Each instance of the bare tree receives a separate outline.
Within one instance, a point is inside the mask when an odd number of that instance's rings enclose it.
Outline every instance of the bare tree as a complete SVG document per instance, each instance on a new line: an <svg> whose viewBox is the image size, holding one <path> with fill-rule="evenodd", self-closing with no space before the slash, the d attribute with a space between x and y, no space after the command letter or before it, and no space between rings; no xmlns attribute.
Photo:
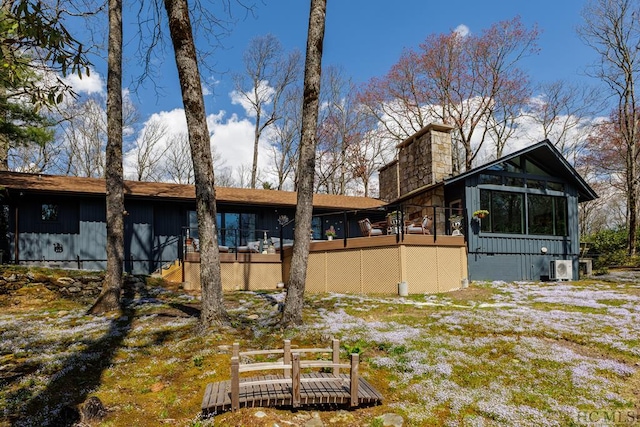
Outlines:
<svg viewBox="0 0 640 427"><path fill-rule="evenodd" d="M107 142L107 123L106 112L102 103L98 97L91 97L77 105L71 106L63 112L64 116L69 118L62 127L62 135L65 147L65 161L62 167L66 175L90 177L104 177L105 165L105 153Z"/></svg>
<svg viewBox="0 0 640 427"><path fill-rule="evenodd" d="M269 34L265 36L254 38L250 43L244 55L245 74L235 75L236 87L236 93L242 98L241 103L249 106L251 113L255 118L254 131L254 148L250 187L256 189L259 141L264 130L275 123L280 117L280 103L289 86L293 84L299 77L300 69L300 54L297 50L289 54L285 54L279 41L275 36Z"/></svg>
<svg viewBox="0 0 640 427"><path fill-rule="evenodd" d="M393 159L395 152L394 146L388 143L387 135L379 129L372 126L370 131L363 132L360 141L356 144L350 145L347 155L354 179L361 184L361 188L356 193L366 197L371 197L375 189L371 188L372 179L379 169Z"/></svg>
<svg viewBox="0 0 640 427"><path fill-rule="evenodd" d="M200 75L197 56L187 0L164 0L180 83L187 122L189 140L193 162L196 194L196 210L198 221L201 260L200 271L202 290L202 308L200 320L203 327L226 323L226 314L223 303L219 250L217 238L216 207L213 164Z"/></svg>
<svg viewBox="0 0 640 427"><path fill-rule="evenodd" d="M302 123L299 156L299 170L297 190L297 204L295 218L294 246L290 270L290 275L281 323L283 326L301 324L310 241L310 233L313 210L313 189L314 185L316 134L318 122L318 114L321 80L323 44L325 28L327 0L311 0L306 51L304 82L304 94L302 110Z"/></svg>
<svg viewBox="0 0 640 427"><path fill-rule="evenodd" d="M237 183L239 188L251 188L251 172L252 168L251 164L241 164L237 166L235 171L238 178Z"/></svg>
<svg viewBox="0 0 640 427"><path fill-rule="evenodd" d="M108 137L106 151L106 186L107 268L101 293L96 301L89 311L93 313L100 313L119 309L123 274L124 248L124 190L122 153L123 149L122 55L122 39L123 35L122 16L122 0L109 0L108 72L107 83L107 121Z"/></svg>
<svg viewBox="0 0 640 427"><path fill-rule="evenodd" d="M333 194L346 194L348 188L353 182L354 177L353 170L349 157L350 147L361 142L363 131L362 124L366 117L355 96L356 90L355 84L345 76L342 69L335 67L329 67L325 70L323 78L322 109L318 134L318 141L316 166L317 176L316 189Z"/></svg>
<svg viewBox="0 0 640 427"><path fill-rule="evenodd" d="M167 126L158 119L153 119L147 122L140 135L134 150L136 158L134 167L136 174L136 180L141 181L157 181L161 180L162 173L161 164L165 159L169 146L166 141L168 130Z"/></svg>
<svg viewBox="0 0 640 427"><path fill-rule="evenodd" d="M542 139L549 139L562 153L566 157L574 163L582 150L585 141L592 128L592 116L602 109L601 92L593 88L560 80L548 83L544 83L539 86L539 95L531 100L525 111L525 116L531 119L537 126L537 130L541 131ZM536 131L537 139L540 133Z"/></svg>
<svg viewBox="0 0 640 427"><path fill-rule="evenodd" d="M192 160L187 133L180 133L169 138L165 155L165 159L163 165L163 178L175 183L182 184L194 184Z"/></svg>
<svg viewBox="0 0 640 427"><path fill-rule="evenodd" d="M45 144L35 144L19 145L10 149L9 154L9 166L10 170L32 173L56 173L57 160L62 150L60 143L53 139L52 142Z"/></svg>
<svg viewBox="0 0 640 427"><path fill-rule="evenodd" d="M300 108L301 92L298 90L290 90L283 100L282 107L282 118L278 120L274 126L269 139L271 163L273 171L277 177L277 190L284 190L286 184L294 173L295 169L295 161L298 157L298 145L300 134Z"/></svg>
<svg viewBox="0 0 640 427"><path fill-rule="evenodd" d="M373 115L379 118L392 136L397 140L403 140L430 122L436 120L455 126L454 141L462 146L463 156L460 167L454 163L455 171L471 168L488 134L487 123L493 126L508 125L508 121L501 117L504 113L516 110L513 106L509 108L501 103L521 102L527 91L528 77L518 66L524 57L536 51L537 29L527 29L518 17L511 20L499 22L477 35L465 35L455 32L449 34L429 36L420 46L420 52L406 51L385 77L371 80L364 88L360 95L360 99Z"/></svg>
<svg viewBox="0 0 640 427"><path fill-rule="evenodd" d="M613 116L615 132L619 132L620 145L624 156L624 169L627 205L628 249L629 256L636 253L638 200L638 181L640 177L638 170L638 159L639 153L638 144L640 140L639 105L636 99L635 84L640 72L639 56L640 50L640 2L633 0L591 0L583 10L585 24L579 29L579 33L589 46L593 48L598 55L598 62L592 67L593 75L604 82L616 104L616 112Z"/></svg>

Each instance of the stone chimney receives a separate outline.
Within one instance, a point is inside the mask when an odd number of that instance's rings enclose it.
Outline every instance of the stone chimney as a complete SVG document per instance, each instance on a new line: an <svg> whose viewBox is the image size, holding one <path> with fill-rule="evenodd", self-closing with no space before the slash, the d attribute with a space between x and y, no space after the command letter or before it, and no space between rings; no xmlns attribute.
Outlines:
<svg viewBox="0 0 640 427"><path fill-rule="evenodd" d="M392 201L422 187L440 182L452 175L451 134L452 126L441 124L429 124L396 146L399 150L397 159L390 163L379 170L380 191L380 199L387 201Z"/></svg>

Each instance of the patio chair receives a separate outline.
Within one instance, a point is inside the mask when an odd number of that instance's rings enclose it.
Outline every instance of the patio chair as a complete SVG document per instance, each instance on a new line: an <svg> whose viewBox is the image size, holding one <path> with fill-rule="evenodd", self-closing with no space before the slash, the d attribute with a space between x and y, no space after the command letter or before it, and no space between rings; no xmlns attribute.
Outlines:
<svg viewBox="0 0 640 427"><path fill-rule="evenodd" d="M260 251L260 241L252 241L247 243L247 245L238 246L235 250L239 253L259 253Z"/></svg>
<svg viewBox="0 0 640 427"><path fill-rule="evenodd" d="M418 222L414 221L410 221L405 224L405 234L416 234L431 235L431 228L433 225L433 220L431 216L426 215Z"/></svg>
<svg viewBox="0 0 640 427"><path fill-rule="evenodd" d="M365 219L358 221L362 235L367 237L383 235L384 233L383 229L380 228L373 225L367 217Z"/></svg>

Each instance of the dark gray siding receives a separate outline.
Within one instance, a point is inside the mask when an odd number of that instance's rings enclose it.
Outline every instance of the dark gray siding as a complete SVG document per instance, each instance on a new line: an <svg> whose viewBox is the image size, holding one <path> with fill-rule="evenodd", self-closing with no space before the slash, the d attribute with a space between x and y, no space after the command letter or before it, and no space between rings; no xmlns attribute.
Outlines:
<svg viewBox="0 0 640 427"><path fill-rule="evenodd" d="M471 213L480 207L480 189L477 185L476 175L466 178L465 193L466 210L469 214L467 222L467 231L469 274L471 280L539 280L549 277L549 262L553 260L573 260L573 275L574 279L578 277L579 234L578 217L578 197L576 189L569 184L565 183L565 196L567 200L567 236L549 236L518 234L505 234L485 233L480 231L478 223L471 217ZM500 191L509 191L508 187L494 187ZM546 248L547 252L543 255L542 248ZM495 188L490 185L483 188Z"/></svg>

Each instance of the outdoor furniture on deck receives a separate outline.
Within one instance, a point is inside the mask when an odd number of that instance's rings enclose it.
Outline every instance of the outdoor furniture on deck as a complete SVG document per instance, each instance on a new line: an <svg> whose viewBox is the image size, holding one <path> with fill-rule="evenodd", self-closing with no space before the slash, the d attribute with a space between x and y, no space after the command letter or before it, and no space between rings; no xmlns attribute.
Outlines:
<svg viewBox="0 0 640 427"><path fill-rule="evenodd" d="M386 229L386 221L384 226L382 226L378 223L372 224L368 218L365 219L358 221L362 235L367 237L384 235L385 234L384 230Z"/></svg>
<svg viewBox="0 0 640 427"><path fill-rule="evenodd" d="M431 216L426 215L417 222L415 220L406 222L405 225L405 234L419 234L428 235L432 234L431 232L431 228L433 225L433 220Z"/></svg>
<svg viewBox="0 0 640 427"><path fill-rule="evenodd" d="M247 245L242 245L237 247L236 250L239 253L259 253L260 251L260 241L251 241L253 242L248 242Z"/></svg>

